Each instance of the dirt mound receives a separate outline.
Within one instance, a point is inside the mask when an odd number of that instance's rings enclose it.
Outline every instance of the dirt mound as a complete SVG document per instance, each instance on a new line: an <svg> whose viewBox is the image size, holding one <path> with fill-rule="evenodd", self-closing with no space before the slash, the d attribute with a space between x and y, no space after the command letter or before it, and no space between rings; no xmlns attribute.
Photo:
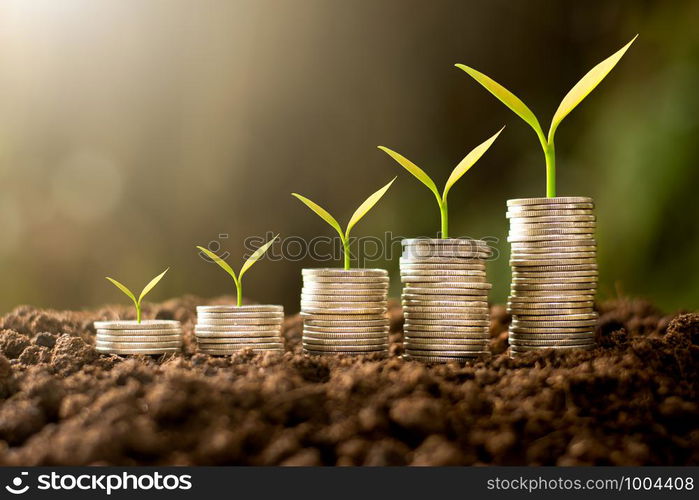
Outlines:
<svg viewBox="0 0 699 500"><path fill-rule="evenodd" d="M699 464L699 314L664 316L647 303L639 301L606 302L599 306L598 347L595 351L531 353L515 360L506 355L508 316L500 305L492 307L492 358L473 363L429 366L401 360L401 311L393 306L390 358L306 357L300 353L301 320L289 316L284 329L287 353L254 355L248 352L218 359L196 353L192 330L195 305L205 303L192 296L146 307L146 317L182 320L185 330L185 354L175 356L127 358L96 353L92 321L131 317L128 308L111 307L91 312L50 311L21 306L0 320L0 465L110 464L228 464L345 465L564 464Z"/></svg>

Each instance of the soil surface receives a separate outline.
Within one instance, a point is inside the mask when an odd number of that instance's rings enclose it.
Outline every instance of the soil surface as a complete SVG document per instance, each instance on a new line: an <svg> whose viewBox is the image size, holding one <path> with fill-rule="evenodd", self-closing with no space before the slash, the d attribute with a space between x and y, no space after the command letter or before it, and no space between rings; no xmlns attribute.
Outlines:
<svg viewBox="0 0 699 500"><path fill-rule="evenodd" d="M300 351L301 320L298 316L286 318L284 331L287 353L255 355L249 352L220 358L197 354L192 330L195 306L208 302L191 296L145 307L145 317L182 320L185 330L185 351L182 355L133 358L98 354L95 350L93 320L129 319L133 313L125 307L110 307L88 312L51 311L22 306L0 319L0 465L113 464L393 465L522 464L563 465L598 464L629 465L699 464L699 314L664 315L644 301L623 300L599 304L598 348L592 351L560 353L544 351L513 359L506 353L508 316L500 305L492 307L492 358L470 363L427 366L401 360L401 309L393 305L390 357L306 357ZM224 298L208 303L231 303Z"/></svg>

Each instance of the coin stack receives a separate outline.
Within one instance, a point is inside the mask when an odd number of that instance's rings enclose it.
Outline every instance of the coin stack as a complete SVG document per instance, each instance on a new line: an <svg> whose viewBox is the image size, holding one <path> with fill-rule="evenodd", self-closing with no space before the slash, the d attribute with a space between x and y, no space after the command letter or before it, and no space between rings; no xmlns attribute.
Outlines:
<svg viewBox="0 0 699 500"><path fill-rule="evenodd" d="M228 355L243 349L250 349L254 351L283 351L281 332L284 315L283 307L279 305L244 305L240 306L214 305L214 306L197 306L197 323L194 328L199 352L212 355Z"/></svg>
<svg viewBox="0 0 699 500"><path fill-rule="evenodd" d="M405 358L429 362L445 362L476 357L489 353L489 321L488 292L492 285L486 281L485 261L491 254L491 250L485 241L468 239L420 239L403 239L403 253L399 263L403 287L402 300L405 321L404 328Z"/></svg>
<svg viewBox="0 0 699 500"><path fill-rule="evenodd" d="M179 321L163 320L144 320L140 322L134 321L94 321L96 332L96 350L101 353L120 354L131 354L156 355L181 351L182 341L182 328Z"/></svg>
<svg viewBox="0 0 699 500"><path fill-rule="evenodd" d="M594 347L594 331L598 316L593 309L598 277L596 254L594 203L590 197L559 197L555 198L533 198L508 200L507 216L510 220L510 231L508 239L511 243L512 286L507 309L512 315L512 323L509 332L509 340L512 355L538 349L590 349Z"/></svg>
<svg viewBox="0 0 699 500"><path fill-rule="evenodd" d="M387 271L380 269L303 269L303 287L301 299L301 313L304 322L303 335L303 350L309 354L350 354L387 353L389 322L387 316L387 298L389 279Z"/></svg>

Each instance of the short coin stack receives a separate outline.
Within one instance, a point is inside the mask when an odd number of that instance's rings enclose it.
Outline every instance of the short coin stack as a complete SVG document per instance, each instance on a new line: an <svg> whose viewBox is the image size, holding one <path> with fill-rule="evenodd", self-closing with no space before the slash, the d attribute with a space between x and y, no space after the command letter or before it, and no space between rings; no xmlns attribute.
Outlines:
<svg viewBox="0 0 699 500"><path fill-rule="evenodd" d="M405 317L404 332L405 358L429 362L445 362L476 357L489 353L489 320L488 293L491 287L486 278L485 261L491 254L491 250L485 241L471 239L405 239L403 243L403 252L400 262L401 279L403 283L402 303Z"/></svg>
<svg viewBox="0 0 699 500"><path fill-rule="evenodd" d="M131 354L154 355L177 352L181 351L182 341L182 328L179 321L163 320L144 320L140 322L134 321L94 321L96 332L96 350L101 353L120 354Z"/></svg>
<svg viewBox="0 0 699 500"><path fill-rule="evenodd" d="M513 317L508 336L512 354L539 349L590 349L594 347L594 331L598 316L593 309L598 277L596 258L595 221L593 199L585 197L509 199L507 216L510 220L510 231L508 239L511 243L512 288L507 308Z"/></svg>
<svg viewBox="0 0 699 500"><path fill-rule="evenodd" d="M254 351L283 351L281 332L284 315L283 307L278 305L244 305L240 306L214 305L214 306L197 306L197 322L195 330L199 352L212 355L228 355L244 349L250 349Z"/></svg>
<svg viewBox="0 0 699 500"><path fill-rule="evenodd" d="M303 287L301 299L301 313L304 321L303 336L303 350L309 354L352 354L387 353L389 324L387 316L387 298L389 279L387 271L380 269L303 269Z"/></svg>

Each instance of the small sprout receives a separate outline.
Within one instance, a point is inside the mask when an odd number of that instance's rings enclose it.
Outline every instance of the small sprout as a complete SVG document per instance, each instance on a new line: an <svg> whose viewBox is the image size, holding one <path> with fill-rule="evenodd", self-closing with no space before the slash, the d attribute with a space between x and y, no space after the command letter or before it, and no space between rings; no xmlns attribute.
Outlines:
<svg viewBox="0 0 699 500"><path fill-rule="evenodd" d="M257 249L245 262L237 275L230 265L213 252L201 246L197 246L196 248L205 254L229 274L233 279L236 287L237 297L237 306L242 306L242 280L243 276L250 267L261 258L277 239L279 235L276 235L269 241Z"/></svg>
<svg viewBox="0 0 699 500"><path fill-rule="evenodd" d="M292 195L301 201L326 222L337 231L342 241L344 258L344 269L350 269L351 260L350 247L350 231L359 221L384 195L396 179L395 177L390 182L367 198L357 209L352 216L344 232L337 221L331 214L314 202L297 193L292 193Z"/></svg>
<svg viewBox="0 0 699 500"><path fill-rule="evenodd" d="M440 209L441 219L441 238L448 238L448 216L447 195L452 187L481 157L490 147L504 128L504 126L494 135L468 153L454 169L447 181L442 193L440 194L435 183L422 169L400 154L383 146L378 146L378 148L386 153L430 189L435 196Z"/></svg>
<svg viewBox="0 0 699 500"><path fill-rule="evenodd" d="M143 289L137 299L133 293L124 285L113 278L107 277L105 278L108 280L118 288L132 300L136 308L137 318L137 322L141 324L141 305L144 298L158 283L162 279L169 269L168 268L150 281Z"/></svg>
<svg viewBox="0 0 699 500"><path fill-rule="evenodd" d="M561 121L600 83L619 61L638 36L637 34L630 42L612 55L591 69L568 93L563 99L554 115L550 125L548 136L546 137L535 115L522 101L509 91L487 76L472 68L461 64L455 65L467 73L531 126L536 133L544 152L546 164L546 173L547 197L556 197L556 173L555 158L554 135Z"/></svg>

